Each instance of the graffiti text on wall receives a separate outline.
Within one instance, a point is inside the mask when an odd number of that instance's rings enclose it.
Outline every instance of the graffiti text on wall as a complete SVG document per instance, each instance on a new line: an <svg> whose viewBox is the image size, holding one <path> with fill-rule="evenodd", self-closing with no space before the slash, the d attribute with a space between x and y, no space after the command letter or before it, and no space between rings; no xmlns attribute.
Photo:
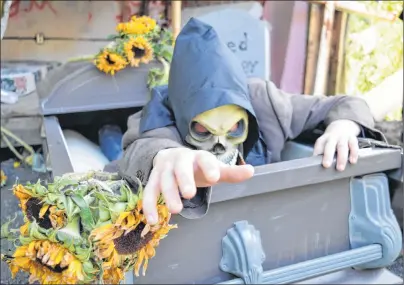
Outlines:
<svg viewBox="0 0 404 285"><path fill-rule="evenodd" d="M24 1L18 0L14 0L10 8L10 12L9 17L11 18L15 17L19 15L21 11L26 13L30 13L32 11L42 11L46 9L49 9L53 14L57 15L57 11L56 10L52 5L51 1L47 0L42 1L36 0Z"/></svg>
<svg viewBox="0 0 404 285"><path fill-rule="evenodd" d="M14 0L10 8L10 12L9 16L10 18L14 18L24 13L29 13L35 11L51 11L54 15L58 15L58 11L52 3L54 1L44 0L32 0L26 1L18 0ZM93 16L91 12L87 12L87 18L90 22Z"/></svg>

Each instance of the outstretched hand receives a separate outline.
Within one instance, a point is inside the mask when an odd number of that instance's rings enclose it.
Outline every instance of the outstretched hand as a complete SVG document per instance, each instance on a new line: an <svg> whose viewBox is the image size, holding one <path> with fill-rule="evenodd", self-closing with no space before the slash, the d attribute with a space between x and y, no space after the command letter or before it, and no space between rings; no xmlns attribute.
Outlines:
<svg viewBox="0 0 404 285"><path fill-rule="evenodd" d="M352 121L348 120L338 120L333 122L328 126L323 135L319 138L317 140L314 147L314 151L313 155L319 155L324 154L322 164L325 168L329 168L332 164L336 152L337 154L337 164L336 166L337 170L341 171L345 170L348 159L351 164L355 164L358 160L359 146L357 137L360 133L360 129L359 125Z"/></svg>
<svg viewBox="0 0 404 285"><path fill-rule="evenodd" d="M252 177L254 173L254 168L250 165L231 166L225 164L220 161L210 152L199 150L193 150L186 148L170 148L172 149L161 150L155 157L153 163L153 168L144 191L143 202L143 211L149 224L154 225L157 221L157 210L156 208L158 196L162 194L165 200L166 205L171 213L178 213L182 210L183 206L181 201L180 192L185 199L190 199L196 195L196 188L212 186L220 182L237 183L246 180Z"/></svg>

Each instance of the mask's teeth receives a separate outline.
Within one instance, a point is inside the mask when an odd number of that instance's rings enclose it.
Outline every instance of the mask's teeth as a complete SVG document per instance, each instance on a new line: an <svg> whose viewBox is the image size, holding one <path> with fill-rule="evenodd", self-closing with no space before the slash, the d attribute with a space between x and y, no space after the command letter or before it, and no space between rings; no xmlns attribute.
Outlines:
<svg viewBox="0 0 404 285"><path fill-rule="evenodd" d="M238 150L236 150L231 161L231 164L229 165L236 165L238 154Z"/></svg>

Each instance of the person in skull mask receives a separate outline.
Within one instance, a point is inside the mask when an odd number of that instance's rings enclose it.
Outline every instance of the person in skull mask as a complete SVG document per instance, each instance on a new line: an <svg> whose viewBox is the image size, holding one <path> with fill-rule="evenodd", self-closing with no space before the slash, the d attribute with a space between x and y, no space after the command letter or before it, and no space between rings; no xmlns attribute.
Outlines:
<svg viewBox="0 0 404 285"><path fill-rule="evenodd" d="M162 193L170 211L191 219L203 217L208 211L211 193L211 186L220 182L240 182L253 176L255 166L281 161L280 154L287 140L293 140L302 133L316 129L323 130L323 134L316 140L314 155L324 154L322 162L324 167L330 167L337 151L337 170L344 170L347 162L356 163L358 156L358 135L379 139L382 134L375 130L373 118L367 104L359 98L344 96L314 96L284 93L271 82L260 79L247 79L239 61L228 47L222 42L213 28L209 25L192 17L177 37L169 78L169 86L160 86L153 89L151 99L142 111L131 116L128 121L128 129L123 138L124 154L118 165L120 175L129 181L139 178L145 186L143 201L143 210L150 225L157 222L156 204L158 195Z"/></svg>

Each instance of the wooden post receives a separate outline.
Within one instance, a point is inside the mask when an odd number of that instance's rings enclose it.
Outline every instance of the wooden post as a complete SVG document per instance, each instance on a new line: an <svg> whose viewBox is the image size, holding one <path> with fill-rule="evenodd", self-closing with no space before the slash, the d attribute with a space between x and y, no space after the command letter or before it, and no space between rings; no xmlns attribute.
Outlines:
<svg viewBox="0 0 404 285"><path fill-rule="evenodd" d="M171 1L171 14L172 28L174 40L175 41L181 29L181 1Z"/></svg>
<svg viewBox="0 0 404 285"><path fill-rule="evenodd" d="M341 26L339 38L338 56L338 60L336 74L335 90L334 94L337 94L344 93L345 89L345 81L344 77L345 63L345 52L346 38L348 26L348 20L349 18L347 13L342 12Z"/></svg>
<svg viewBox="0 0 404 285"><path fill-rule="evenodd" d="M341 78L344 60L344 52L345 40L347 17L346 13L340 11L336 11L335 16L331 47L330 58L329 76L327 92L329 94L336 94L339 92L341 83Z"/></svg>
<svg viewBox="0 0 404 285"><path fill-rule="evenodd" d="M317 63L319 49L319 45L321 30L322 7L317 4L310 4L309 28L309 32L307 45L307 52L305 72L304 87L304 94L312 94L313 90Z"/></svg>
<svg viewBox="0 0 404 285"><path fill-rule="evenodd" d="M328 1L325 5L323 24L321 33L321 37L319 55L317 67L315 84L314 89L314 95L325 95L327 87L327 84L330 58L331 44L333 28L335 11L335 6L334 1Z"/></svg>
<svg viewBox="0 0 404 285"><path fill-rule="evenodd" d="M335 10L348 13L351 14L351 13L360 16L367 18L373 18L379 20L389 21L391 22L396 20L398 15L395 14L391 12L372 12L367 10L366 6L359 2L363 2L361 1L324 1L314 0L310 0L308 1L312 3L325 4L332 2L335 6Z"/></svg>

